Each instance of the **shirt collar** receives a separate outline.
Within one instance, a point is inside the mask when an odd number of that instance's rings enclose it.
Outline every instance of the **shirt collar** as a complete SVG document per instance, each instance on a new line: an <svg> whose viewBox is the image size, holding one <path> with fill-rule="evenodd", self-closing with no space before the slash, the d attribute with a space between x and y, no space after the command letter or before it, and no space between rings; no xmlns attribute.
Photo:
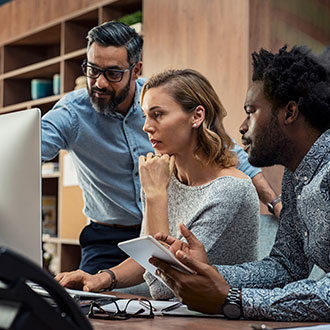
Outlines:
<svg viewBox="0 0 330 330"><path fill-rule="evenodd" d="M306 184L313 178L313 176L322 160L330 151L330 129L326 130L314 143L299 165L294 173L294 176L297 180L302 181Z"/></svg>

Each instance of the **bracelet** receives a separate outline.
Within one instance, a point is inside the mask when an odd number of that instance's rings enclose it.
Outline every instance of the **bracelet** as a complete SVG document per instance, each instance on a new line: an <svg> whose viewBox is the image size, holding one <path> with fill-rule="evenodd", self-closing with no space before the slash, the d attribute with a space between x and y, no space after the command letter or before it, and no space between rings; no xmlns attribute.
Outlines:
<svg viewBox="0 0 330 330"><path fill-rule="evenodd" d="M99 274L105 272L109 274L111 278L111 285L105 290L109 291L113 290L116 286L117 284L117 280L115 274L112 270L108 269L102 269L104 270L100 270L96 273Z"/></svg>
<svg viewBox="0 0 330 330"><path fill-rule="evenodd" d="M272 212L270 213L275 214L274 209L275 205L279 203L280 201L281 203L281 193L280 195L273 199L271 202L267 203L267 205L269 212Z"/></svg>

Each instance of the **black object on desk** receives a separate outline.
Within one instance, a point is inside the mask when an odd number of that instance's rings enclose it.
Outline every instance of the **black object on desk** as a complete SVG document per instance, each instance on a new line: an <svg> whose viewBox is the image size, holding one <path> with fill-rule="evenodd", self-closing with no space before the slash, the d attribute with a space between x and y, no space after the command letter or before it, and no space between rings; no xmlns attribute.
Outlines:
<svg viewBox="0 0 330 330"><path fill-rule="evenodd" d="M68 330L93 330L91 325L77 304L68 294L63 287L58 284L49 274L31 261L13 251L0 246L0 329L17 330L25 329L42 330L46 329L53 330L63 329ZM31 288L26 282L31 281L41 286L48 291L52 300L51 305L46 299L35 292Z"/></svg>

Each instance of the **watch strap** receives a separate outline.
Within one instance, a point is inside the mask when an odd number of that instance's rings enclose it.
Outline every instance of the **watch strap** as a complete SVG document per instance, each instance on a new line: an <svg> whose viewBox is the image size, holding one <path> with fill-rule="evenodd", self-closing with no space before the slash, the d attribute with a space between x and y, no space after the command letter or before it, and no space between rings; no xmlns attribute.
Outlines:
<svg viewBox="0 0 330 330"><path fill-rule="evenodd" d="M279 203L280 201L281 203L281 194L280 194L271 201L268 203L267 204L268 209L270 213L275 214L274 209L275 205Z"/></svg>
<svg viewBox="0 0 330 330"><path fill-rule="evenodd" d="M224 316L230 319L237 319L241 317L242 313L241 291L241 289L239 288L230 288L228 292L227 296L222 308L222 312ZM229 310L227 313L228 308L230 305L235 308L236 311L233 313L229 313Z"/></svg>
<svg viewBox="0 0 330 330"><path fill-rule="evenodd" d="M111 284L106 290L110 291L114 289L115 288L117 284L117 280L115 274L112 270L108 269L103 269L101 270L100 270L96 273L99 274L105 272L109 274L111 278Z"/></svg>

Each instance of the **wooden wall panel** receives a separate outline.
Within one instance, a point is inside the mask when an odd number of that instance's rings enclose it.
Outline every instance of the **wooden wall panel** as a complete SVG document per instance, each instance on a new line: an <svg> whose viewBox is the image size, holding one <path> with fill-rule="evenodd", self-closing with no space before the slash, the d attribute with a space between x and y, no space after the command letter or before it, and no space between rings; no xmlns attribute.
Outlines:
<svg viewBox="0 0 330 330"><path fill-rule="evenodd" d="M0 43L25 33L40 26L48 23L59 18L86 7L100 3L100 0L15 0L0 7Z"/></svg>
<svg viewBox="0 0 330 330"><path fill-rule="evenodd" d="M229 133L239 141L238 127L244 118L243 105L251 74L251 52L258 50L262 47L275 51L284 44L306 44L318 51L330 43L330 0L143 0L144 38L144 77L168 68L181 68L190 67L198 70L210 80L228 112L225 125ZM69 14L87 7L97 6L106 2L103 0L16 0L0 7L0 43L13 38ZM272 167L263 170L266 176L279 192L282 173L282 167Z"/></svg>
<svg viewBox="0 0 330 330"><path fill-rule="evenodd" d="M305 44L317 52L322 51L323 47L330 44L330 0L250 0L250 52L258 50L262 47L274 51L276 51L285 44L292 46L296 44L300 45Z"/></svg>
<svg viewBox="0 0 330 330"><path fill-rule="evenodd" d="M143 75L147 77L154 73L169 68L193 68L204 74L211 82L216 90L228 113L225 123L227 129L234 138L239 139L238 127L244 117L243 110L243 104L248 82L248 55L249 47L248 36L249 2L245 0L207 0L144 0L144 51L143 55L144 65Z"/></svg>
<svg viewBox="0 0 330 330"><path fill-rule="evenodd" d="M275 52L286 43L290 47L294 45L307 45L316 52L320 52L325 46L330 44L330 0L250 0L250 19L249 54L262 48ZM282 166L276 166L263 169L264 174L278 193L281 189L281 182L283 171ZM250 69L249 82L251 78L251 71ZM251 58L249 55L249 62Z"/></svg>

